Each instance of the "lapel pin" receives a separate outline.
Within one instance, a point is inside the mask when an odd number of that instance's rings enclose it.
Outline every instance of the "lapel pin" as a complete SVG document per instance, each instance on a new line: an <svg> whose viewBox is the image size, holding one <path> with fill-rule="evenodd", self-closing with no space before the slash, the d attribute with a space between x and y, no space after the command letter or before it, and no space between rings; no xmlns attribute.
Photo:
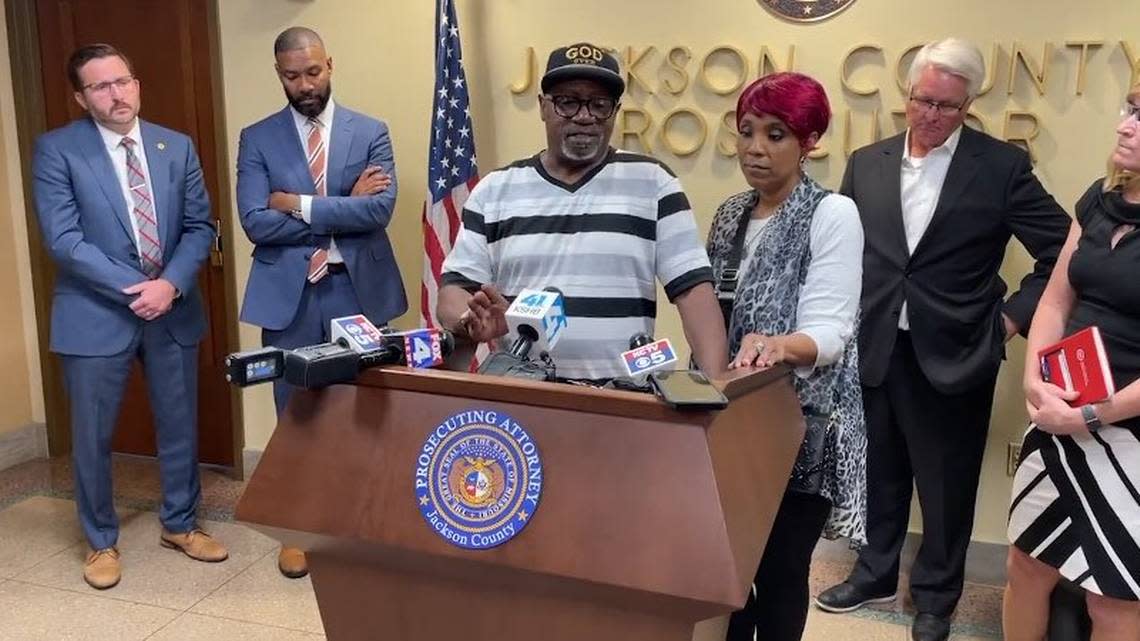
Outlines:
<svg viewBox="0 0 1140 641"><path fill-rule="evenodd" d="M158 150L164 150L166 146L164 142L160 142L156 145Z"/></svg>

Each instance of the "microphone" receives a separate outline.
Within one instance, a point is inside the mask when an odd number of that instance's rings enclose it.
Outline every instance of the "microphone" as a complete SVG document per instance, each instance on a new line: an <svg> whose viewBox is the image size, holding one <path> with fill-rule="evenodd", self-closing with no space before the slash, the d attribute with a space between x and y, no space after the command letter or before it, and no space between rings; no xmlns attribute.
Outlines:
<svg viewBox="0 0 1140 641"><path fill-rule="evenodd" d="M654 340L652 336L644 332L637 332L630 337L629 344L630 349L621 353L621 361L627 373L627 376L616 377L610 381L609 386L621 390L652 393L653 389L647 380L650 372L659 369L677 361L676 353L668 339Z"/></svg>
<svg viewBox="0 0 1140 641"><path fill-rule="evenodd" d="M383 365L408 365L414 367L428 367L439 363L454 350L455 340L449 331L429 329L401 333L381 334L376 349L360 353L346 338L340 337L335 341L286 351L284 357L284 378L290 384L308 389L314 389L336 384L353 382L362 370Z"/></svg>
<svg viewBox="0 0 1140 641"><path fill-rule="evenodd" d="M342 338L340 342L332 342L303 347L285 352L284 378L289 384L307 389L313 389L355 380L360 368L361 354L354 351Z"/></svg>
<svg viewBox="0 0 1140 641"><path fill-rule="evenodd" d="M643 332L637 332L630 337L629 344L629 350L635 350L654 341L653 338L650 334Z"/></svg>
<svg viewBox="0 0 1140 641"><path fill-rule="evenodd" d="M255 350L230 354L225 359L225 380L239 388L283 379L292 385L310 389L354 380L359 370L361 356L352 350L342 338L341 342L322 343L290 350L270 346Z"/></svg>
<svg viewBox="0 0 1140 641"><path fill-rule="evenodd" d="M346 345L369 363L365 367L384 364L405 364L417 368L426 368L441 365L454 348L454 337L447 331L434 328L417 329L404 332L386 332L377 328L362 314L331 319L330 334L332 341Z"/></svg>
<svg viewBox="0 0 1140 641"><path fill-rule="evenodd" d="M228 355L225 360L225 379L232 384L243 387L284 378L290 384L308 389L319 388L334 384L353 382L361 370L380 365L403 364L418 368L438 366L454 351L455 339L449 331L437 329L419 329L406 332L382 332L362 315L332 319L330 330L332 341L286 351L272 346Z"/></svg>
<svg viewBox="0 0 1140 641"><path fill-rule="evenodd" d="M483 362L478 371L482 374L550 381L556 378L556 369L549 355L567 325L563 295L557 288L549 287L542 290L523 289L511 304L505 314L509 330L516 337L509 350L494 352ZM536 345L542 362L532 361L528 356Z"/></svg>
<svg viewBox="0 0 1140 641"><path fill-rule="evenodd" d="M285 359L284 351L270 346L258 349L230 354L226 356L224 363L226 381L239 387L245 387L278 379L283 376Z"/></svg>
<svg viewBox="0 0 1140 641"><path fill-rule="evenodd" d="M621 353L622 362L628 375L633 378L641 377L642 381L647 374L677 362L678 358L676 352L667 338L654 341L651 335L640 332L630 336L630 350Z"/></svg>
<svg viewBox="0 0 1140 641"><path fill-rule="evenodd" d="M436 328L428 328L382 334L381 348L361 355L361 369L383 365L402 364L415 368L428 368L443 364L445 358L453 352L455 347L455 338L451 332Z"/></svg>
<svg viewBox="0 0 1140 641"><path fill-rule="evenodd" d="M362 314L341 317L330 320L330 342L341 343L356 353L361 354L367 353L381 348L383 335L381 331Z"/></svg>
<svg viewBox="0 0 1140 641"><path fill-rule="evenodd" d="M549 353L559 340L568 323L564 309L564 297L559 289L547 286L544 290L524 289L514 299L505 314L509 330L516 338L508 353L520 359L525 359L533 347L537 346L539 353Z"/></svg>

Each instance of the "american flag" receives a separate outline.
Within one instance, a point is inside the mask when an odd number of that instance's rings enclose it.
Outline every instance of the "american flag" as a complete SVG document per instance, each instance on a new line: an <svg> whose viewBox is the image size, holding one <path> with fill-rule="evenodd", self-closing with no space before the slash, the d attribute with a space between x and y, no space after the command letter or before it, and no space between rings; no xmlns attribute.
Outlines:
<svg viewBox="0 0 1140 641"><path fill-rule="evenodd" d="M437 0L435 31L435 88L433 101L428 169L428 193L423 210L424 256L421 286L421 320L424 326L437 326L434 314L444 259L451 249L460 228L462 207L470 191L478 181L478 176L466 75L463 67L458 24L453 0Z"/></svg>

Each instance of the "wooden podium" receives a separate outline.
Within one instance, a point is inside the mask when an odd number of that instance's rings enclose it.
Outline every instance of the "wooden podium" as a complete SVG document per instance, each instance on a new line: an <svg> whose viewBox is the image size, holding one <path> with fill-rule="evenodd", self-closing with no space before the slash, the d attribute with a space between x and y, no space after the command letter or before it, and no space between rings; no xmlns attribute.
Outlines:
<svg viewBox="0 0 1140 641"><path fill-rule="evenodd" d="M676 412L649 395L452 372L386 368L364 372L356 384L295 393L238 505L236 519L289 545L307 549L312 581L329 640L456 641L690 641L696 622L726 615L742 606L803 436L804 424L799 404L786 369L761 371L720 384L732 403L721 412ZM544 481L540 504L523 531L502 545L485 551L455 547L433 531L419 511L413 487L417 456L429 432L446 417L473 408L503 411L525 426L541 451Z"/></svg>

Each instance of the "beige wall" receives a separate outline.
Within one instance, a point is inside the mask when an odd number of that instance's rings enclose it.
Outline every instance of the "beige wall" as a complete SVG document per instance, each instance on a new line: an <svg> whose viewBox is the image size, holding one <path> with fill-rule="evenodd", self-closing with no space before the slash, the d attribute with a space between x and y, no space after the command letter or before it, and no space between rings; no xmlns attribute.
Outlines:
<svg viewBox="0 0 1140 641"><path fill-rule="evenodd" d="M521 77L525 47L535 46L541 58L551 47L584 38L615 47L657 47L639 68L656 89L663 50L682 44L695 53L688 72L695 77L697 62L715 45L734 45L748 54L753 68L761 46L768 45L781 63L790 44L796 46L795 69L816 75L828 88L838 118L824 142L832 155L811 165L811 174L833 188L842 174L842 125L846 110L854 109L854 142L869 140L869 110L902 108L902 95L891 85L889 65L909 45L952 33L979 41L989 61L994 42L1000 46L995 88L978 102L978 110L999 133L1004 109L1028 109L1039 115L1043 129L1035 142L1041 178L1067 208L1101 169L1130 69L1118 40L1132 38L1133 54L1139 54L1140 5L1112 0L1090 0L1077 11L1058 1L1033 3L968 0L950 4L900 3L894 0L862 0L836 18L820 24L798 26L773 19L753 0L660 3L649 1L556 3L513 0L492 2L458 1L470 83L480 163L485 170L540 149L543 138L531 94L515 98L507 88ZM391 232L410 297L416 305L420 268L420 224L432 79L432 2L220 0L220 13L228 148L232 164L240 128L281 107L284 101L272 71L271 41L280 28L307 23L324 34L335 61L335 97L349 106L385 118L391 125L402 190ZM0 301L0 357L7 378L0 390L0 433L44 419L10 78L0 81ZM1005 444L1017 439L1025 421L1018 381L1024 342L1017 338L998 386L993 426L984 469L976 535L981 540L1002 541L1009 481L1004 472ZM717 156L711 142L687 159L673 156L654 138L654 150L682 176L704 229L718 201L743 186L732 161ZM714 132L719 114L731 108L731 100L692 86L679 98L633 92L625 104L644 107L657 121L674 105L690 106L705 114ZM1045 97L1038 96L1024 70L1017 69L1015 93L1007 95L1007 63L1015 40L1040 64L1044 43L1053 43ZM272 433L272 402L267 388L254 388L244 396L246 447L261 449ZM856 86L876 85L884 89L878 97L859 97L841 90L839 64L850 47L868 42L884 47L883 58L861 54L852 64ZM1074 96L1079 50L1063 46L1067 40L1103 40L1089 55L1085 96ZM248 270L250 247L236 224L230 234L239 244L235 278L241 293ZM1003 273L1015 280L1029 265L1022 249L1014 247ZM659 335L681 337L673 310L663 309ZM5 30L0 27L0 68L9 69ZM257 331L241 327L242 347L258 345ZM715 64L714 80L727 81L732 74ZM880 115L882 130L893 131L890 117ZM414 325L415 308L401 323Z"/></svg>
<svg viewBox="0 0 1140 641"><path fill-rule="evenodd" d="M43 395L40 380L38 348L29 264L25 210L10 75L6 72L0 86L0 337L0 365L4 374L0 385L0 435L44 420ZM0 9L0 69L10 70L5 16Z"/></svg>

